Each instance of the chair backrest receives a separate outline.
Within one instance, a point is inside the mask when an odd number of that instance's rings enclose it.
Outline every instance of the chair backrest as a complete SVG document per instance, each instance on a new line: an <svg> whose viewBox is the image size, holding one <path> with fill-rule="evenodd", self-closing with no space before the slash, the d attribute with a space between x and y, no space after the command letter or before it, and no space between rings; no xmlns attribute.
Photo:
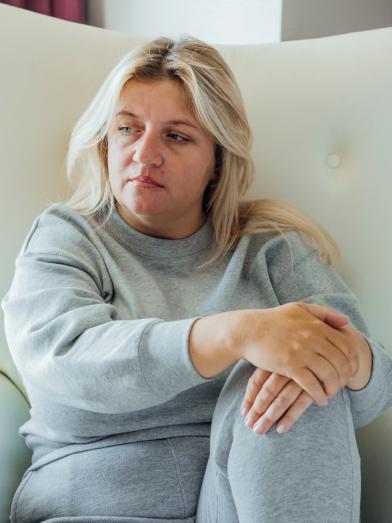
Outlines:
<svg viewBox="0 0 392 523"><path fill-rule="evenodd" d="M340 273L359 298L371 333L392 353L392 330L390 326L390 296L392 289L392 244L385 235L392 220L392 206L388 205L392 189L392 157L389 143L392 136L392 68L387 66L392 52L392 27L310 40L251 45L217 46L235 73L241 88L254 135L254 156L257 172L255 183L248 195L283 199L305 212L329 231L340 245L343 261ZM64 174L64 163L70 130L114 64L122 55L141 41L126 35L63 21L0 4L0 68L2 77L0 154L3 162L0 224L3 242L0 288L1 297L7 292L14 269L14 260L34 218L51 202L61 200L69 194ZM386 516L392 519L392 506L389 493L392 489L392 416L389 412L358 433L365 478L366 521L387 521ZM7 349L2 325L0 333L0 369L24 389ZM373 468L376 458L380 466Z"/></svg>

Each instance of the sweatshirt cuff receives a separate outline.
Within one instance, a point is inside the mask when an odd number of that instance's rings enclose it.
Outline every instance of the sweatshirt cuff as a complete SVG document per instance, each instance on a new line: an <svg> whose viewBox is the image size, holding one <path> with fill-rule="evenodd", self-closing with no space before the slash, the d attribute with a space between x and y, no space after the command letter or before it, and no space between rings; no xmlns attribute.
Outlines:
<svg viewBox="0 0 392 523"><path fill-rule="evenodd" d="M387 394L389 377L391 377L392 367L392 357L386 351L382 345L371 338L361 333L368 343L372 353L372 367L370 379L366 386L358 390L354 390L346 387L352 399L352 408L359 414L373 408L378 412L381 406L388 402Z"/></svg>
<svg viewBox="0 0 392 523"><path fill-rule="evenodd" d="M203 316L198 316L190 319L170 321L163 321L152 324L145 329L141 338L139 346L139 359L142 371L149 387L155 392L172 397L177 394L194 386L211 381L215 378L206 378L200 375L194 367L189 355L189 336L193 323Z"/></svg>

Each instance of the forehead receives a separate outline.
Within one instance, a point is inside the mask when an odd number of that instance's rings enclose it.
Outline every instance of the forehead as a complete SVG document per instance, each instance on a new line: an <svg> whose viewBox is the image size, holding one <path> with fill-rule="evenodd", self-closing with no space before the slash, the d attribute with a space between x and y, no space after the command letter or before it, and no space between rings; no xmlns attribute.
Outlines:
<svg viewBox="0 0 392 523"><path fill-rule="evenodd" d="M125 83L122 89L114 111L113 124L118 120L122 118L133 118L140 121L144 120L155 119L164 125L185 125L190 130L192 130L200 135L206 135L210 138L213 139L208 130L204 128L195 115L190 102L181 85L174 80L166 79L144 81L132 79Z"/></svg>
<svg viewBox="0 0 392 523"><path fill-rule="evenodd" d="M164 79L145 81L131 79L126 82L121 90L119 98L117 102L117 109L121 104L121 108L127 109L126 105L140 105L145 106L147 110L151 107L155 108L171 110L176 109L185 113L189 116L193 116L191 111L189 102L182 87L176 81L168 79Z"/></svg>

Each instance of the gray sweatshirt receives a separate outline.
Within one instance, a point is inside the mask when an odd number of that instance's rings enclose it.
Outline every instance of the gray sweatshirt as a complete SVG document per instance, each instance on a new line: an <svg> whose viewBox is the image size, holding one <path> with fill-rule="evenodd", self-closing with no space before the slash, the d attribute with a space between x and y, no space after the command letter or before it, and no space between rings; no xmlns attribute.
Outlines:
<svg viewBox="0 0 392 523"><path fill-rule="evenodd" d="M365 426L392 404L392 359L378 341L371 337L360 311L358 299L335 271L322 260L317 250L310 246L298 232L286 232L286 239L273 233L260 233L243 237L233 251L203 273L195 272L195 266L207 258L213 245L213 229L209 219L192 235L178 241L147 236L130 227L115 210L104 227L97 227L96 219L83 217L60 203L54 203L35 219L16 259L14 276L10 288L1 303L4 313L6 335L11 354L30 399L30 418L18 431L33 452L32 462L63 452L72 453L81 448L98 447L123 441L129 442L185 435L209 435L212 417L218 396L232 367L213 378L204 378L194 368L188 354L188 337L193 322L198 318L229 310L275 307L288 302L299 301L324 305L348 315L352 323L367 338L373 353L373 368L370 383L361 391L349 391L355 427Z"/></svg>

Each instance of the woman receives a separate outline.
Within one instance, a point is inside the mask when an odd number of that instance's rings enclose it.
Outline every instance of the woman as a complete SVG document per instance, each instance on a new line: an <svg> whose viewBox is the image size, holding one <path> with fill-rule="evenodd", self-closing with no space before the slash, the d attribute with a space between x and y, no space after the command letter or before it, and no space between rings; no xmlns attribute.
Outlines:
<svg viewBox="0 0 392 523"><path fill-rule="evenodd" d="M12 522L65 521L198 522L268 522L359 521L360 493L360 462L354 429L370 422L392 404L392 392L387 378L392 368L391 359L369 334L356 298L332 267L338 257L338 249L328 232L285 203L266 199L243 200L255 174L250 154L251 133L238 86L227 64L215 49L196 39L184 37L176 41L160 37L130 52L114 68L73 130L68 155L68 176L75 189L68 202L51 204L34 222L18 256L13 282L2 303L8 344L31 400L31 418L19 430L34 455L15 495L11 513ZM249 430L260 418L266 435ZM271 428L275 423L286 426L286 434ZM240 414L241 403L249 414L245 420Z"/></svg>

